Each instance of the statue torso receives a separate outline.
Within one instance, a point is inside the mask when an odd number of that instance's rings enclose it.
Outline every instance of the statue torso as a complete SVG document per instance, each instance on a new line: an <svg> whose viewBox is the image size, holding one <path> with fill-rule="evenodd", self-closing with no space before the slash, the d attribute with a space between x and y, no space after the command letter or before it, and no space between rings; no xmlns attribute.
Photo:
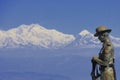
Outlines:
<svg viewBox="0 0 120 80"><path fill-rule="evenodd" d="M113 64L114 55L114 51L113 46L111 42L106 42L104 43L103 44L103 45L100 51L99 55L99 59L101 59L103 61L108 62L108 64ZM105 53L106 49L108 52L109 53Z"/></svg>

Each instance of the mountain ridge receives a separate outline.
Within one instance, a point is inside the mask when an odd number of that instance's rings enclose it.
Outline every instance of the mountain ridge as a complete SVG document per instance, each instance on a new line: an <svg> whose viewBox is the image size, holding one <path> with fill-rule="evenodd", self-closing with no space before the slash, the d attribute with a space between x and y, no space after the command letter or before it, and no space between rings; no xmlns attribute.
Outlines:
<svg viewBox="0 0 120 80"><path fill-rule="evenodd" d="M54 49L65 48L67 45L68 49L69 47L74 48L78 48L82 47L87 48L99 47L101 44L99 40L95 37L94 36L92 33L85 29L86 30L83 30L79 33L78 34L76 38L74 35L69 34L65 34L54 29L48 29L44 27L39 25L40 24L35 24L27 25L23 24L16 28L11 29L6 31L0 30L0 48L18 48L31 47L35 47L49 49ZM115 47L120 47L120 38L117 38L111 35L110 36L111 40L113 43Z"/></svg>
<svg viewBox="0 0 120 80"><path fill-rule="evenodd" d="M68 44L75 39L73 35L64 34L60 32L53 29L51 29L49 30L37 24L33 24L29 25L22 25L17 28L11 29L7 31L1 31L0 34L0 38L1 44L0 42L0 47L9 47L7 48L11 47L9 48L28 46L36 46L42 48L40 47L45 48L60 48L58 47L64 46ZM24 46L21 46L22 45Z"/></svg>

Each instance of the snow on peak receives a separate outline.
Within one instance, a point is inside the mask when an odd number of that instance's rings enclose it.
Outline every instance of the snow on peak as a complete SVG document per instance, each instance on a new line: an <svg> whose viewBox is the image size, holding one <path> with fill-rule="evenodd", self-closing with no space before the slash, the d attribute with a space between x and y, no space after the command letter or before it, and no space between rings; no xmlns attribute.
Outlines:
<svg viewBox="0 0 120 80"><path fill-rule="evenodd" d="M74 36L69 34L65 34L54 29L47 29L43 27L38 24L32 24L30 25L22 25L16 28L11 29L7 31L4 31L0 30L0 48L12 48L27 47L25 46L32 47L30 46L34 47L34 46L36 47L53 49L56 48L62 48L66 46L70 47L70 44L73 48L74 46L79 48L80 47L95 47L100 46L100 42L97 38L93 36L94 35L87 30L84 30L80 32L78 36L74 37ZM113 43L115 47L120 47L120 38L115 38L117 37L110 36L111 40Z"/></svg>
<svg viewBox="0 0 120 80"><path fill-rule="evenodd" d="M86 29L82 31L79 33L80 36L84 36L90 34L92 34L87 30Z"/></svg>
<svg viewBox="0 0 120 80"><path fill-rule="evenodd" d="M35 46L45 48L58 48L66 45L72 42L75 38L73 35L65 34L56 30L52 29L47 29L43 27L38 24L33 24L29 25L22 25L17 28L11 29L3 33L4 32L0 32L0 47L18 47L22 45L23 46Z"/></svg>
<svg viewBox="0 0 120 80"><path fill-rule="evenodd" d="M75 47L85 47L87 48L90 47L88 48L93 47L99 46L100 42L96 37L94 37L92 33L85 29L86 30L81 31L77 37L76 36L76 40L71 44Z"/></svg>
<svg viewBox="0 0 120 80"><path fill-rule="evenodd" d="M96 36L95 38L94 35L87 30L84 30L80 32L79 35L79 37L78 35L76 39L72 44L73 46L78 47L97 47L101 46L101 43ZM117 38L110 35L110 38L112 42L115 47L120 47L120 38Z"/></svg>
<svg viewBox="0 0 120 80"><path fill-rule="evenodd" d="M38 24L32 24L28 25L22 24L24 25L21 25L17 28L22 29L29 29L27 30L38 29L44 30L47 29L43 27Z"/></svg>

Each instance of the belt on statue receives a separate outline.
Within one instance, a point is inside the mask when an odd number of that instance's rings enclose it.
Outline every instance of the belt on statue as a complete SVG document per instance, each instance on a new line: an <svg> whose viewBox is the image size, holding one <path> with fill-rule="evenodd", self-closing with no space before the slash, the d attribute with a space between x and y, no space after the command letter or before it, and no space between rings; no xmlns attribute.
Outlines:
<svg viewBox="0 0 120 80"><path fill-rule="evenodd" d="M102 66L100 66L100 70L104 71L105 69L105 68L109 67L113 68L114 66L114 64L110 64L107 66L100 65Z"/></svg>

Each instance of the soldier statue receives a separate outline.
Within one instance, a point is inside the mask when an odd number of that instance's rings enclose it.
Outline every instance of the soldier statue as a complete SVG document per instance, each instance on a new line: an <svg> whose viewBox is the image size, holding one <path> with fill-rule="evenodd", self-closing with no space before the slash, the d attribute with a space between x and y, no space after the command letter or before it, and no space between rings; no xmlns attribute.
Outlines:
<svg viewBox="0 0 120 80"><path fill-rule="evenodd" d="M116 74L114 66L114 49L109 37L109 33L113 30L109 29L108 29L104 26L98 26L100 27L96 28L96 33L94 35L95 37L99 37L98 38L103 44L101 49L99 53L99 57L95 56L93 57L91 61L92 63L92 73L91 71L92 80L116 80Z"/></svg>

